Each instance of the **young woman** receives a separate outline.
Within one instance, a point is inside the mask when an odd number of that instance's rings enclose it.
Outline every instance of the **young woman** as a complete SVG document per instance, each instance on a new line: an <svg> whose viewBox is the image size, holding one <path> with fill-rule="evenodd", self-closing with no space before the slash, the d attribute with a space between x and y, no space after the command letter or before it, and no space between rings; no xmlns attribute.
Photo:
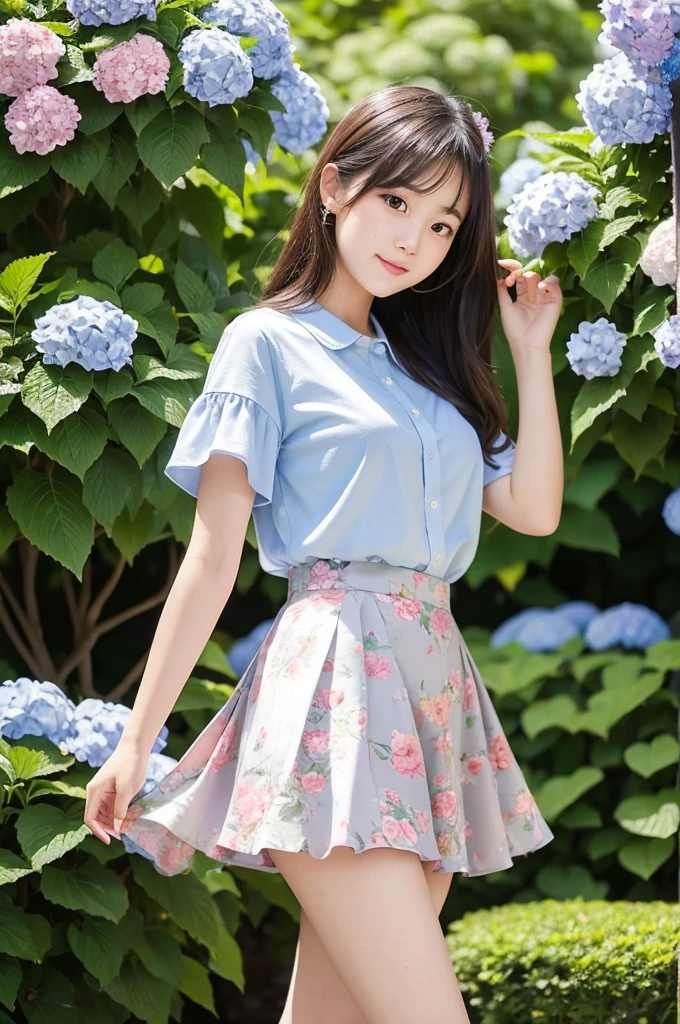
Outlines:
<svg viewBox="0 0 680 1024"><path fill-rule="evenodd" d="M450 609L451 585L468 569L477 547L482 509L521 534L549 535L558 525L562 495L562 450L551 369L550 342L563 303L558 278L518 272L520 263L498 259L485 127L466 102L421 87L395 86L370 95L350 110L333 131L309 177L290 234L259 302L230 322L211 361L204 388L184 421L166 473L198 499L191 541L161 616L129 722L115 752L88 785L85 822L104 843L124 832L168 876L188 868L196 848L223 863L282 873L302 906L300 937L284 1024L387 1024L431 1020L463 1024L468 1018L438 920L454 872L470 876L501 870L554 838L531 795ZM288 597L233 694L168 775L145 798L139 798L151 749L232 591L252 510L261 568L288 579ZM505 409L491 367L493 320L497 304L516 368L521 412L516 445L505 433ZM511 272L499 281L497 262Z"/></svg>

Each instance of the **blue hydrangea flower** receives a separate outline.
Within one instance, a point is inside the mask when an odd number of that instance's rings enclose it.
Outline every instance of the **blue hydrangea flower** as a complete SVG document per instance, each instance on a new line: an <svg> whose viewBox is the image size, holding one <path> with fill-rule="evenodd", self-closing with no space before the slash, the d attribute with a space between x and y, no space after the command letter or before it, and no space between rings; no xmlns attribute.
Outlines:
<svg viewBox="0 0 680 1024"><path fill-rule="evenodd" d="M672 98L669 86L662 81L661 68L633 64L622 51L613 57L595 65L588 77L580 82L580 90L576 95L576 100L587 126L609 145L628 143L650 143L658 134L664 134L670 130Z"/></svg>
<svg viewBox="0 0 680 1024"><path fill-rule="evenodd" d="M178 57L184 68L183 85L189 94L211 106L234 103L236 99L246 96L252 88L254 83L252 66L247 54L242 48L237 37L219 27L193 30L185 38L178 52Z"/></svg>
<svg viewBox="0 0 680 1024"><path fill-rule="evenodd" d="M217 0L200 11L200 16L204 21L225 27L231 34L256 37L258 42L247 51L254 75L263 79L275 78L288 66L292 64L296 48L293 44L287 19L271 0Z"/></svg>
<svg viewBox="0 0 680 1024"><path fill-rule="evenodd" d="M50 681L33 680L27 677L20 677L15 680L6 680L0 687L0 734L7 739L17 740L25 735L44 736L57 746L62 746L76 707L59 686Z"/></svg>
<svg viewBox="0 0 680 1024"><path fill-rule="evenodd" d="M534 181L543 173L545 166L542 162L532 157L525 157L514 160L502 173L499 180L499 198L505 205L530 182Z"/></svg>
<svg viewBox="0 0 680 1024"><path fill-rule="evenodd" d="M573 622L577 627L580 632L583 632L594 616L598 614L600 610L594 603L583 600L574 600L561 603L555 610L560 612L561 616Z"/></svg>
<svg viewBox="0 0 680 1024"><path fill-rule="evenodd" d="M320 141L326 132L330 111L319 84L295 64L291 64L272 84L271 91L284 105L286 112L270 110L269 114L276 128L271 138L283 148L294 154L300 154Z"/></svg>
<svg viewBox="0 0 680 1024"><path fill-rule="evenodd" d="M508 228L508 239L514 252L522 257L541 256L546 246L553 241L563 241L585 228L598 212L594 197L600 192L575 172L549 172L526 184L521 192L515 196L508 207L504 222Z"/></svg>
<svg viewBox="0 0 680 1024"><path fill-rule="evenodd" d="M137 321L107 300L99 300L87 295L79 295L72 301L53 305L40 317L35 320L36 327L31 333L45 364L55 364L63 367L72 362L76 362L87 370L120 370L125 364L132 365L132 343L137 335Z"/></svg>
<svg viewBox="0 0 680 1024"><path fill-rule="evenodd" d="M677 488L668 495L664 502L661 513L665 523L669 530L676 535L680 536L680 488Z"/></svg>
<svg viewBox="0 0 680 1024"><path fill-rule="evenodd" d="M601 612L592 619L585 632L585 641L592 650L604 650L620 645L629 648L646 648L671 637L671 632L666 622L653 610L641 604L624 602Z"/></svg>
<svg viewBox="0 0 680 1024"><path fill-rule="evenodd" d="M666 85L671 85L669 84L680 76L680 39L675 38L672 50L663 62L661 66L661 76L662 82Z"/></svg>
<svg viewBox="0 0 680 1024"><path fill-rule="evenodd" d="M654 347L664 365L672 369L680 368L680 314L674 314L665 319L661 324L651 332L655 339Z"/></svg>
<svg viewBox="0 0 680 1024"><path fill-rule="evenodd" d="M103 24L118 25L140 17L144 17L151 21L156 21L156 6L154 0L66 0L66 7L73 16L84 25L93 26L99 26Z"/></svg>
<svg viewBox="0 0 680 1024"><path fill-rule="evenodd" d="M604 317L600 317L593 323L584 320L580 323L577 331L572 333L567 344L567 358L574 372L589 379L599 377L616 375L622 364L621 354L627 343L626 335L618 330L615 325Z"/></svg>
<svg viewBox="0 0 680 1024"><path fill-rule="evenodd" d="M557 651L565 642L580 634L580 629L570 616L562 615L559 608L543 611L541 615L533 618L522 626L516 637L517 642L533 653Z"/></svg>
<svg viewBox="0 0 680 1024"><path fill-rule="evenodd" d="M489 643L491 647L499 647L505 644L516 640L524 625L548 611L546 607L529 607L510 617L500 624L492 634Z"/></svg>
<svg viewBox="0 0 680 1024"><path fill-rule="evenodd" d="M675 34L680 30L680 18L675 8L679 5L655 0L601 0L599 7L605 19L598 40L623 51L632 62L640 61L650 65L660 64L671 50Z"/></svg>
<svg viewBox="0 0 680 1024"><path fill-rule="evenodd" d="M86 698L75 706L68 733L64 738L62 745L66 750L74 755L78 761L86 761L93 767L100 767L111 755L117 746L124 728L131 713L131 708L121 704L92 698ZM168 734L168 726L163 726L151 751L158 754L166 745Z"/></svg>
<svg viewBox="0 0 680 1024"><path fill-rule="evenodd" d="M232 645L226 656L227 662L237 675L241 676L249 665L274 622L275 618L269 618L261 622L250 631L245 637L237 639Z"/></svg>

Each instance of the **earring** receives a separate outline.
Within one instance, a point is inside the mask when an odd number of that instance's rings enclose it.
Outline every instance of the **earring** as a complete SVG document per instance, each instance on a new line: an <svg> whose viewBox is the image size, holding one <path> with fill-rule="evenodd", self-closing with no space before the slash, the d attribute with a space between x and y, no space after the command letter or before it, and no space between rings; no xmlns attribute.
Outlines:
<svg viewBox="0 0 680 1024"><path fill-rule="evenodd" d="M322 215L322 225L326 225L328 221L327 220L329 214L332 215L332 212L328 209L324 203L321 203Z"/></svg>

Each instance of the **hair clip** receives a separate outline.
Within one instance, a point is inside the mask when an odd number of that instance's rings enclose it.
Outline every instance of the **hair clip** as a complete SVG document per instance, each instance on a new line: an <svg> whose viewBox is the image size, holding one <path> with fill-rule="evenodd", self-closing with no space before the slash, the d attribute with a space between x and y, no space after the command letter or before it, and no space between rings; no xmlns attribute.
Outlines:
<svg viewBox="0 0 680 1024"><path fill-rule="evenodd" d="M488 154L492 143L494 142L495 136L489 129L489 121L481 112L473 111L473 117L481 134L486 154Z"/></svg>

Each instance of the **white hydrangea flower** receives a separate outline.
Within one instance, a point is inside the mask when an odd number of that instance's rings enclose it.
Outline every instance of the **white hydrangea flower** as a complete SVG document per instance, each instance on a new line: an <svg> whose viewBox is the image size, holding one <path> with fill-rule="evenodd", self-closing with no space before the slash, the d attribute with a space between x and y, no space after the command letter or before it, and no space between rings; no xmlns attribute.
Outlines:
<svg viewBox="0 0 680 1024"><path fill-rule="evenodd" d="M676 252L676 236L674 218L670 218L659 223L651 233L640 259L639 264L644 273L651 278L654 284L659 286L668 285L675 286L677 275Z"/></svg>

